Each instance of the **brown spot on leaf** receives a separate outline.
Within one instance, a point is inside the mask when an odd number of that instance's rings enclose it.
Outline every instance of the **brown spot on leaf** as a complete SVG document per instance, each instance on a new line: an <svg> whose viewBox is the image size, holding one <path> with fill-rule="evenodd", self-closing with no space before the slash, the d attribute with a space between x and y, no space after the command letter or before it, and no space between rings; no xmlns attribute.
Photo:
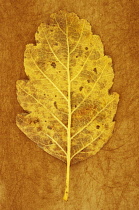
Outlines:
<svg viewBox="0 0 139 210"><path fill-rule="evenodd" d="M39 122L39 119L36 119L33 121L35 124Z"/></svg>
<svg viewBox="0 0 139 210"><path fill-rule="evenodd" d="M58 46L58 43L55 43L56 46Z"/></svg>
<svg viewBox="0 0 139 210"><path fill-rule="evenodd" d="M81 108L77 111L74 113L74 117L72 118L80 120L81 119L85 116L91 117L91 116L93 113L93 105L89 105L89 104Z"/></svg>
<svg viewBox="0 0 139 210"><path fill-rule="evenodd" d="M42 127L38 127L37 130L37 131L41 131L42 129Z"/></svg>
<svg viewBox="0 0 139 210"><path fill-rule="evenodd" d="M83 87L82 85L79 89L81 92L83 88Z"/></svg>
<svg viewBox="0 0 139 210"><path fill-rule="evenodd" d="M55 100L54 105L57 110L58 109L57 102Z"/></svg>
<svg viewBox="0 0 139 210"><path fill-rule="evenodd" d="M48 125L47 128L51 130L52 128L52 127Z"/></svg>
<svg viewBox="0 0 139 210"><path fill-rule="evenodd" d="M93 70L97 75L97 69L95 68Z"/></svg>
<svg viewBox="0 0 139 210"><path fill-rule="evenodd" d="M54 62L52 62L51 65L53 68L56 68L56 63Z"/></svg>

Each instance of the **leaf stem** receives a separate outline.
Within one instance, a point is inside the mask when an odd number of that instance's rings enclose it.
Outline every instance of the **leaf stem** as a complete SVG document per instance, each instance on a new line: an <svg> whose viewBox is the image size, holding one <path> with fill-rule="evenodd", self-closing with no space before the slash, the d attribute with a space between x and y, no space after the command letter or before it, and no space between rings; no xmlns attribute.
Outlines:
<svg viewBox="0 0 139 210"><path fill-rule="evenodd" d="M71 156L70 158L71 154L71 83L69 67L69 47L68 34L67 19L66 22L66 34L67 48L68 52L67 53L67 68L68 84L68 121L67 138L67 164L66 179L66 183L65 192L63 198L63 199L67 201L68 199L69 192L69 188L70 172L70 166Z"/></svg>
<svg viewBox="0 0 139 210"><path fill-rule="evenodd" d="M67 161L67 166L66 179L66 185L64 194L63 199L63 200L67 201L68 200L69 192L69 187L70 173L70 161Z"/></svg>

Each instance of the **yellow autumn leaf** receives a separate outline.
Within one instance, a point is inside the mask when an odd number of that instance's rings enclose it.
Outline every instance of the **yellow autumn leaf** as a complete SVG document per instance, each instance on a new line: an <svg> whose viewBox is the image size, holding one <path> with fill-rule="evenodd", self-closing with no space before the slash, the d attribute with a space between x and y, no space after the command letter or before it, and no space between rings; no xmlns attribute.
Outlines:
<svg viewBox="0 0 139 210"><path fill-rule="evenodd" d="M92 34L90 25L85 19L80 19L76 14L63 11L59 11L57 14L55 13L50 16L50 25L42 23L39 27L35 35L36 45L28 44L26 47L24 59L25 72L29 80L17 80L17 92L18 100L20 104L26 112L22 113L17 116L17 126L32 140L45 151L55 157L67 163L66 182L64 200L68 200L69 189L70 165L76 163L96 154L108 140L112 134L115 122L113 120L116 111L119 98L118 94L114 92L110 94L109 91L113 83L114 74L112 67L112 62L111 58L105 55L103 46L99 36Z"/></svg>

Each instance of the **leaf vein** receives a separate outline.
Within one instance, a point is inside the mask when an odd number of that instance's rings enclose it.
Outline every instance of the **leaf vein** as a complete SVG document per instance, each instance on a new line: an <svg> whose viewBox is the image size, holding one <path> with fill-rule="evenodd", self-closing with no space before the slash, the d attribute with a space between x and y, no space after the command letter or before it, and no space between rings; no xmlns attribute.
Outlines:
<svg viewBox="0 0 139 210"><path fill-rule="evenodd" d="M60 61L60 60L57 56L52 48L48 39L45 32L44 31L44 35L50 49L54 56L61 65L66 69L68 68Z"/></svg>
<svg viewBox="0 0 139 210"><path fill-rule="evenodd" d="M53 138L49 135L43 132L44 134L45 135L49 137L59 148L63 151L66 156L67 154L63 148L64 147L60 147L62 146Z"/></svg>
<svg viewBox="0 0 139 210"><path fill-rule="evenodd" d="M59 29L65 36L66 34L62 29L59 24L55 16L54 17L54 18Z"/></svg>
<svg viewBox="0 0 139 210"><path fill-rule="evenodd" d="M70 54L74 52L75 51L77 47L80 42L81 38L82 37L85 24L85 19L84 21L81 33L80 32L80 36L75 46L70 52Z"/></svg>
<svg viewBox="0 0 139 210"><path fill-rule="evenodd" d="M63 93L52 81L39 67L36 63L31 53L30 51L30 53L31 57L34 63L38 70L39 71L40 71L45 78L55 87L58 91L65 99L67 102L67 99L65 95Z"/></svg>
<svg viewBox="0 0 139 210"><path fill-rule="evenodd" d="M105 68L106 68L107 64L106 64L102 70L102 71L99 77L98 77L91 90L86 96L77 106L72 112L72 115L81 105L90 95L94 89L96 85L100 79L103 73Z"/></svg>
<svg viewBox="0 0 139 210"><path fill-rule="evenodd" d="M32 95L27 92L22 88L20 87L22 86L18 85L20 89L26 93L26 94L30 96L39 104L53 116L67 131L67 127L54 115L50 110L49 111L45 105L44 105L37 99Z"/></svg>
<svg viewBox="0 0 139 210"><path fill-rule="evenodd" d="M79 153L84 149L86 148L95 141L103 134L105 130L103 130L95 139L91 139L93 140L79 150L73 155L72 155L71 159L72 159ZM85 151L85 153L86 153L86 152Z"/></svg>
<svg viewBox="0 0 139 210"><path fill-rule="evenodd" d="M104 108L99 111L89 122L76 133L70 138L72 139L80 133L88 126L93 122L100 113L106 109L106 107L114 101L114 99L112 100L108 103L106 104Z"/></svg>
<svg viewBox="0 0 139 210"><path fill-rule="evenodd" d="M79 74L83 71L84 67L88 60L94 49L94 47L90 52L85 61L84 62L84 63L81 69L74 77L74 78L71 79L71 83L72 82L76 79L76 76L77 78Z"/></svg>

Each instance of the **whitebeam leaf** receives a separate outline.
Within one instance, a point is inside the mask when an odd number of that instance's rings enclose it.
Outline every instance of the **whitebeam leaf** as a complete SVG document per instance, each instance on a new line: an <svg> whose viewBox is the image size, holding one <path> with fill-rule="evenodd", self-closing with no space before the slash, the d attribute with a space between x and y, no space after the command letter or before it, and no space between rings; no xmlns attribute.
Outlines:
<svg viewBox="0 0 139 210"><path fill-rule="evenodd" d="M111 137L115 123L113 119L115 115L119 99L119 95L115 92L110 94L108 90L112 87L114 75L112 67L112 62L111 58L105 55L102 43L99 36L92 34L90 25L85 19L79 19L77 15L73 13L68 13L64 11L60 11L50 16L50 25L42 23L39 27L35 35L36 45L30 44L26 46L24 61L25 71L29 80L17 80L17 96L20 104L26 112L22 113L17 116L17 126L32 140L45 151L55 157L67 163L66 187L64 196L64 200L68 200L70 169L70 165L76 163L96 154Z"/></svg>

